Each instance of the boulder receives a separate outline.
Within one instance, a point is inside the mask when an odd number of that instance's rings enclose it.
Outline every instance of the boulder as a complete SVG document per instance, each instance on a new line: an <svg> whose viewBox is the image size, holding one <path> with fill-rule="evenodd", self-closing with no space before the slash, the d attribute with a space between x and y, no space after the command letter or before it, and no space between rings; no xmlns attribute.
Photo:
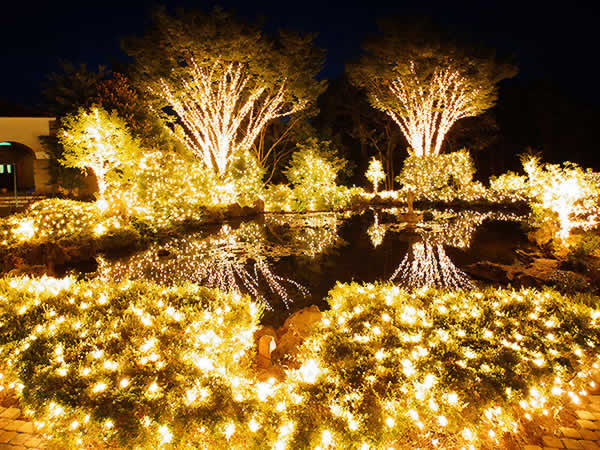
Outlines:
<svg viewBox="0 0 600 450"><path fill-rule="evenodd" d="M465 267L464 271L468 274L477 279L491 281L501 283L507 283L509 280L509 275L510 266L506 266L490 262L491 261L481 261Z"/></svg>
<svg viewBox="0 0 600 450"><path fill-rule="evenodd" d="M285 361L287 365L294 365L295 360L299 348L304 340L304 338L293 329L289 329L289 331L280 336L279 340L277 342L277 346L272 353L272 359L280 363Z"/></svg>
<svg viewBox="0 0 600 450"><path fill-rule="evenodd" d="M233 203L233 204L228 205L226 209L226 215L229 217L239 217L243 216L244 212L243 208L237 203Z"/></svg>
<svg viewBox="0 0 600 450"><path fill-rule="evenodd" d="M288 333L292 330L304 339L310 332L315 323L321 320L322 314L318 307L316 305L312 305L296 312L286 319L282 327L278 331L278 335L281 336Z"/></svg>

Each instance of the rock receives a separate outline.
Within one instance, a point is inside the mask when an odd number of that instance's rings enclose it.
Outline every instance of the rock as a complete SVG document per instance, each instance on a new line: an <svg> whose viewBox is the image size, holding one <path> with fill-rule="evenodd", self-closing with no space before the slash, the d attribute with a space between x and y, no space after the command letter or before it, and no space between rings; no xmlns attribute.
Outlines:
<svg viewBox="0 0 600 450"><path fill-rule="evenodd" d="M275 337L270 335L264 334L266 335L261 336L258 342L257 364L259 368L267 368L272 365L271 354L277 347Z"/></svg>
<svg viewBox="0 0 600 450"><path fill-rule="evenodd" d="M255 342L258 343L261 337L265 335L272 336L277 339L277 332L274 327L270 326L260 326L255 332L253 337Z"/></svg>
<svg viewBox="0 0 600 450"><path fill-rule="evenodd" d="M505 283L509 281L509 266L505 266L487 261L480 261L464 268L464 271L475 278L485 280L496 282Z"/></svg>
<svg viewBox="0 0 600 450"><path fill-rule="evenodd" d="M296 312L286 319L282 327L278 331L278 335L281 336L287 334L291 329L303 338L307 336L316 322L320 321L322 314L316 305L312 305Z"/></svg>
<svg viewBox="0 0 600 450"><path fill-rule="evenodd" d="M226 211L227 216L232 217L241 217L243 214L243 209L238 203L234 203L227 206Z"/></svg>
<svg viewBox="0 0 600 450"><path fill-rule="evenodd" d="M298 350L304 340L302 336L293 329L292 329L280 336L277 347L272 354L272 359L279 362L286 361L293 364L298 352Z"/></svg>

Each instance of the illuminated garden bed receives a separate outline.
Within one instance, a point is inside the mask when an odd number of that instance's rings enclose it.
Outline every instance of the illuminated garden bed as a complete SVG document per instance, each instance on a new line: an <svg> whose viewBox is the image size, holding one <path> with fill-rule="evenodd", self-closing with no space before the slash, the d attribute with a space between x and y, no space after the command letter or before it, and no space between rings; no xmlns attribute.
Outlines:
<svg viewBox="0 0 600 450"><path fill-rule="evenodd" d="M600 311L552 291L473 290L468 292L421 289L410 294L391 284L339 285L331 291L328 300L331 306L299 351L299 369L288 370L285 381L258 382L251 367L254 350L253 338L262 308L247 297L189 285L167 288L144 281L111 283L102 280L87 282L73 280L14 278L1 281L0 345L4 379L17 389L24 409L33 416L38 429L58 445L109 446L113 445L146 447L200 445L210 448L404 448L409 445L429 448L496 447L537 415L554 417L564 404L577 404L585 393L587 375L599 365L597 348L600 343Z"/></svg>

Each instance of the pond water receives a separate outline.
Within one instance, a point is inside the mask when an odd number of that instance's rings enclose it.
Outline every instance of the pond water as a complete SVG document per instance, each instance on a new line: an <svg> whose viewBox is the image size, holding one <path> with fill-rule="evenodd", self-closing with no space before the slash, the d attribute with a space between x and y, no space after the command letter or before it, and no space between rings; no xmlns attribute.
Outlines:
<svg viewBox="0 0 600 450"><path fill-rule="evenodd" d="M155 244L135 254L111 258L98 258L98 266L91 276L114 280L144 278L167 284L189 281L230 291L238 291L262 299L266 307L263 323L278 326L293 312L314 303L321 309L327 308L325 297L336 282L371 282L393 280L402 286L417 287L423 284L461 288L471 287L475 282L461 269L471 264L483 260L510 265L515 259L517 249L529 246L521 224L525 216L510 212L463 210L432 210L427 213L423 222L411 230L398 218L403 209L388 209L368 209L361 212L300 214L269 214L254 220L220 226Z"/></svg>

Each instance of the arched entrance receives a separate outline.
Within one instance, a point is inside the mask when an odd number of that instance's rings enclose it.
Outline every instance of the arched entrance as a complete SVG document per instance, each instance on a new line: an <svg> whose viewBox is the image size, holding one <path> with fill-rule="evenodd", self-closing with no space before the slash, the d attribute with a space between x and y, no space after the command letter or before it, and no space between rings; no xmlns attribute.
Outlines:
<svg viewBox="0 0 600 450"><path fill-rule="evenodd" d="M15 177L17 190L21 192L31 192L35 191L34 171L35 152L27 146L18 142L6 141L0 143L0 192L9 192L14 190Z"/></svg>

